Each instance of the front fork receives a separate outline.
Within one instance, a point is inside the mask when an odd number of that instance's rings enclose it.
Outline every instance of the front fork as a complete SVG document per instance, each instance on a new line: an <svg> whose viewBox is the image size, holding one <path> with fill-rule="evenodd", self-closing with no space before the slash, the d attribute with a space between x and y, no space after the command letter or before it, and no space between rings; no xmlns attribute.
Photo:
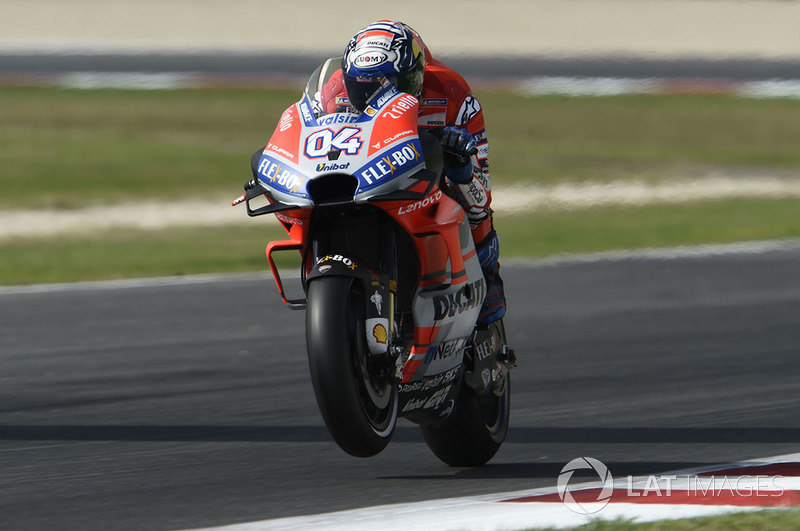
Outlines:
<svg viewBox="0 0 800 531"><path fill-rule="evenodd" d="M394 231L388 230L386 236L386 241L382 243L379 261L374 267L370 264L360 264L346 255L333 252L327 244L316 239L312 240L311 249L311 258L314 264L306 278L306 284L316 278L324 276L347 276L355 278L362 284L365 295L365 332L369 351L376 358L387 357L392 351L392 338L398 335L395 311L397 292L397 263L395 237Z"/></svg>

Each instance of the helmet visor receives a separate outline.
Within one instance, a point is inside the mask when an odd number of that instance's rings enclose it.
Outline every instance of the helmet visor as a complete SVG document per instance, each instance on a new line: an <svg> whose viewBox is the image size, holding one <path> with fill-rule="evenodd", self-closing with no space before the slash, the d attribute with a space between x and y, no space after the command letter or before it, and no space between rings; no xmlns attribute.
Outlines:
<svg viewBox="0 0 800 531"><path fill-rule="evenodd" d="M352 76L344 73L345 85L350 104L354 108L359 112L363 112L369 103L386 85L386 79L383 77L372 77Z"/></svg>
<svg viewBox="0 0 800 531"><path fill-rule="evenodd" d="M418 62L409 72L404 75L397 77L396 81L393 79L393 84L401 91L412 95L419 98L420 96L424 78L424 62Z"/></svg>

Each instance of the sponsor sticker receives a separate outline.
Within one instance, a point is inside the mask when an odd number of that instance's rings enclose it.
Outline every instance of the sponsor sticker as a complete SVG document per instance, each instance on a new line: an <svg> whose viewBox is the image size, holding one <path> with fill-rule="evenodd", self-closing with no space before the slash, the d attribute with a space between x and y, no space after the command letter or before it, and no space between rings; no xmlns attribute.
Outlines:
<svg viewBox="0 0 800 531"><path fill-rule="evenodd" d="M267 150L273 151L291 160L294 160L295 156L294 154L277 145L271 143L267 145Z"/></svg>
<svg viewBox="0 0 800 531"><path fill-rule="evenodd" d="M346 163L329 163L331 164L321 163L317 164L316 169L317 172L322 172L344 170L350 167L350 163L348 162Z"/></svg>
<svg viewBox="0 0 800 531"><path fill-rule="evenodd" d="M480 279L464 286L456 292L452 294L436 296L433 299L435 310L435 320L440 321L448 317L453 317L477 306L479 307L482 303L486 293L486 287L484 279Z"/></svg>
<svg viewBox="0 0 800 531"><path fill-rule="evenodd" d="M408 111L412 109L416 106L417 102L416 97L407 94L394 101L391 105L385 112L388 117L395 119L399 119Z"/></svg>
<svg viewBox="0 0 800 531"><path fill-rule="evenodd" d="M386 353L388 346L389 333L388 332L389 321L385 318L371 318L366 320L366 338L369 349L372 354L378 355Z"/></svg>
<svg viewBox="0 0 800 531"><path fill-rule="evenodd" d="M400 206L398 210L398 215L402 215L427 207L432 205L436 203L443 197L443 193L440 189L436 193L421 200L407 205Z"/></svg>
<svg viewBox="0 0 800 531"><path fill-rule="evenodd" d="M482 187L476 184L475 179L472 179L466 187L467 189L465 195L468 203L472 206L483 206L487 199L485 191ZM465 185L459 185L459 189L464 192Z"/></svg>
<svg viewBox="0 0 800 531"><path fill-rule="evenodd" d="M381 313L382 307L383 298L380 293L376 290L374 294L370 297L370 301L375 305L376 309L379 314Z"/></svg>
<svg viewBox="0 0 800 531"><path fill-rule="evenodd" d="M433 346L428 352L423 362L426 364L436 360L444 360L461 353L468 341L467 337L445 342L437 346Z"/></svg>
<svg viewBox="0 0 800 531"><path fill-rule="evenodd" d="M373 30L371 31L367 31L358 36L358 48L377 47L387 50L391 50L391 44L394 37L394 34L388 31Z"/></svg>
<svg viewBox="0 0 800 531"><path fill-rule="evenodd" d="M388 339L388 335L386 327L380 323L376 323L373 328L372 335L376 342L380 344L386 344Z"/></svg>
<svg viewBox="0 0 800 531"><path fill-rule="evenodd" d="M368 51L362 53L353 59L353 65L359 68L366 68L380 65L388 60L388 56L386 53L375 51Z"/></svg>
<svg viewBox="0 0 800 531"><path fill-rule="evenodd" d="M327 261L333 261L340 262L349 268L354 270L357 266L352 260L342 255L327 255L318 259L316 262L316 264ZM319 267L321 270L324 265Z"/></svg>
<svg viewBox="0 0 800 531"><path fill-rule="evenodd" d="M393 86L387 91L387 92L379 97L374 105L379 109L396 95L400 92Z"/></svg>
<svg viewBox="0 0 800 531"><path fill-rule="evenodd" d="M320 117L317 121L319 125L329 125L341 123L352 123L358 120L358 115L347 113L335 113Z"/></svg>
<svg viewBox="0 0 800 531"><path fill-rule="evenodd" d="M287 109L282 115L279 121L278 127L280 132L284 132L289 129L292 125L294 120L294 116L291 109Z"/></svg>
<svg viewBox="0 0 800 531"><path fill-rule="evenodd" d="M467 123L481 111L481 107L477 99L473 96L468 96L463 103L457 115L455 125L460 126Z"/></svg>
<svg viewBox="0 0 800 531"><path fill-rule="evenodd" d="M439 112L441 113L428 114L424 114L418 117L418 126L436 127L437 126L441 127L445 126L446 122L446 112Z"/></svg>
<svg viewBox="0 0 800 531"><path fill-rule="evenodd" d="M385 139L381 142L375 145L375 149L379 149L381 145L386 146L395 142L407 136L413 135L416 132L413 130L405 130L397 133L390 137Z"/></svg>
<svg viewBox="0 0 800 531"><path fill-rule="evenodd" d="M402 410L403 414L412 411L430 409L435 409L443 404L444 404L452 385L449 385L435 392L434 394L427 398L420 398L409 400Z"/></svg>
<svg viewBox="0 0 800 531"><path fill-rule="evenodd" d="M480 343L475 345L475 352L478 358L478 360L482 361L494 354L497 349L497 340L493 334L485 340Z"/></svg>
<svg viewBox="0 0 800 531"><path fill-rule="evenodd" d="M299 108L303 119L306 125L314 125L314 120L313 115L307 101L303 101L299 104Z"/></svg>
<svg viewBox="0 0 800 531"><path fill-rule="evenodd" d="M412 142L406 142L406 143L390 152L366 167L359 172L359 177L371 185L389 175L394 175L399 169L404 167L408 164L415 163L422 160L421 147L418 143Z"/></svg>
<svg viewBox="0 0 800 531"><path fill-rule="evenodd" d="M435 389L438 387L452 383L460 373L462 369L462 365L459 365L439 374L421 379L414 382L402 385L399 388L400 392L407 393L407 392L430 391Z"/></svg>
<svg viewBox="0 0 800 531"><path fill-rule="evenodd" d="M263 155L258 168L258 172L259 176L262 181L271 185L278 185L291 193L297 193L299 187L304 181L304 177L296 173L279 162L266 155Z"/></svg>

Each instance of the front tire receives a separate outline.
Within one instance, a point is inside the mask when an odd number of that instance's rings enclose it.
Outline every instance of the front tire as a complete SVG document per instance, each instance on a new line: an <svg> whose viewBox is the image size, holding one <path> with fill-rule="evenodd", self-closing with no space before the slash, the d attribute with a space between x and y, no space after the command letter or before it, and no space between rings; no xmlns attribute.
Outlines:
<svg viewBox="0 0 800 531"><path fill-rule="evenodd" d="M509 425L511 382L507 374L503 393L499 396L492 392L482 397L478 397L471 390L463 388L452 416L442 423L430 426L420 426L428 446L441 461L453 467L475 467L484 465L496 454L505 439Z"/></svg>
<svg viewBox="0 0 800 531"><path fill-rule="evenodd" d="M311 378L319 410L329 431L338 445L348 454L358 457L369 457L380 453L389 443L397 420L398 394L397 386L391 381L389 371L372 357L367 347L365 326L366 300L361 284L353 278L332 276L314 279L309 284L307 296L306 330L307 348Z"/></svg>

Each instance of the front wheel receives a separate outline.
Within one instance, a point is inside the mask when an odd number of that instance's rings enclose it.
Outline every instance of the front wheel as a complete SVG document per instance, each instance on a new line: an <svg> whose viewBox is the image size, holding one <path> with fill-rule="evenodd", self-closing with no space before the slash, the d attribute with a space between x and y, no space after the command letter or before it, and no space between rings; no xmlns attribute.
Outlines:
<svg viewBox="0 0 800 531"><path fill-rule="evenodd" d="M511 382L509 374L506 379L502 394L489 393L485 396L479 397L469 389L463 389L453 413L444 423L421 427L426 443L436 456L446 464L456 467L474 467L481 466L490 460L497 452L505 439L509 425Z"/></svg>
<svg viewBox="0 0 800 531"><path fill-rule="evenodd" d="M380 453L390 441L397 420L398 392L390 377L390 372L370 355L366 340L366 299L360 283L353 278L332 276L314 279L309 284L307 296L306 337L311 378L318 406L327 427L337 444L348 454L358 457L369 457Z"/></svg>

